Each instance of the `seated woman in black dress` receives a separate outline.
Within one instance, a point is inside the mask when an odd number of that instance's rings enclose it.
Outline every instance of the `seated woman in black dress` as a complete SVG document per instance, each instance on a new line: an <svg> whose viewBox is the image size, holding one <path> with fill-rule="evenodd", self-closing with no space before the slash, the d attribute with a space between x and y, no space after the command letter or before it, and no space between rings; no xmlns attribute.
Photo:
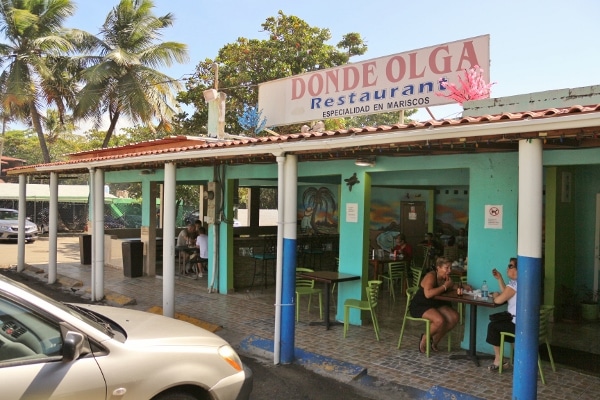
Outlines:
<svg viewBox="0 0 600 400"><path fill-rule="evenodd" d="M418 290L411 302L409 311L412 316L418 318L424 318L431 321L430 333L431 337L431 349L438 352L438 344L442 339L446 333L453 329L459 320L459 313L453 309L450 302L435 300L434 297L442 294L454 288L454 283L450 277L451 267L451 261L443 257L438 257L433 271L429 272L423 277ZM422 354L426 351L426 338L423 333L420 340L419 349Z"/></svg>

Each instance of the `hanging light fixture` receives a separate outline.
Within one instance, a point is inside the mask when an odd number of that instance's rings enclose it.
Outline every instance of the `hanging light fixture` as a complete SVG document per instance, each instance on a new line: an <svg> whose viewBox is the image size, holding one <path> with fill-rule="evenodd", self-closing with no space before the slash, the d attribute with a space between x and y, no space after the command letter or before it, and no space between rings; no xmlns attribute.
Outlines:
<svg viewBox="0 0 600 400"><path fill-rule="evenodd" d="M364 158L360 158L356 159L355 164L356 166L367 167L374 167L376 163L375 162L375 157L362 157Z"/></svg>

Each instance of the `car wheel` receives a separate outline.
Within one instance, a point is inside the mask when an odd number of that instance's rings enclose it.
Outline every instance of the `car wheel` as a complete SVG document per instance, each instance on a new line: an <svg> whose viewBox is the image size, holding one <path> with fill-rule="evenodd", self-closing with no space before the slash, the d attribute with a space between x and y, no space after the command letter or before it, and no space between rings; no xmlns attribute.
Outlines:
<svg viewBox="0 0 600 400"><path fill-rule="evenodd" d="M198 397L192 395L186 392L172 391L173 392L168 392L160 394L154 397L152 400L198 400Z"/></svg>

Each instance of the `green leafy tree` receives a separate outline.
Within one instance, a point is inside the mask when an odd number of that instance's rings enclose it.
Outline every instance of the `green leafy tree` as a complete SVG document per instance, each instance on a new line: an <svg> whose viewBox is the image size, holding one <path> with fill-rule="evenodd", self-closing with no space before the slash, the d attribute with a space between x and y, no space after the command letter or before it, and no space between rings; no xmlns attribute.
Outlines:
<svg viewBox="0 0 600 400"><path fill-rule="evenodd" d="M36 134L30 129L25 130L9 130L4 133L4 155L24 160L26 160L28 164L38 164L44 162L42 153Z"/></svg>
<svg viewBox="0 0 600 400"><path fill-rule="evenodd" d="M57 142L61 135L66 134L72 134L76 128L72 117L68 115L61 116L58 110L54 109L46 109L46 115L42 122L46 133L48 143L53 144Z"/></svg>
<svg viewBox="0 0 600 400"><path fill-rule="evenodd" d="M155 4L150 0L121 0L117 6L110 11L102 27L99 40L88 43L91 52L98 51L99 55L86 57L86 62L92 64L81 74L86 83L80 93L79 102L75 110L75 116L82 118L94 117L98 128L103 116L108 112L109 126L102 144L103 148L107 148L121 115L136 124L141 123L152 129L156 120L163 129L169 130L172 118L175 114L175 93L182 88L178 81L158 71L155 67L170 66L174 62L185 62L188 58L186 45L175 42L160 42L161 31L173 24L174 20L172 13L157 17L151 12Z"/></svg>
<svg viewBox="0 0 600 400"><path fill-rule="evenodd" d="M362 55L366 53L367 49L367 45L362 38L359 33L349 33L344 35L342 39L337 45L340 48L347 49L348 55L350 57L357 55Z"/></svg>
<svg viewBox="0 0 600 400"><path fill-rule="evenodd" d="M8 125L12 120L12 116L4 109L2 104L0 101L0 116L2 125L0 131L0 160L4 153L4 143L5 133L7 129ZM0 176L2 176L2 163L0 163Z"/></svg>
<svg viewBox="0 0 600 400"><path fill-rule="evenodd" d="M118 141L120 144L133 143L137 143L157 139L168 137L170 133L161 127L153 128L146 126L138 126L131 127L122 129L122 133Z"/></svg>
<svg viewBox="0 0 600 400"><path fill-rule="evenodd" d="M74 73L76 67L71 66L69 53L77 50L75 37L63 28L63 22L74 13L75 5L69 0L0 0L0 31L4 34L5 42L0 44L0 94L3 110L16 118L28 123L32 126L38 137L43 162L50 162L51 158L45 138L40 110L47 105L55 105L61 116L72 101ZM85 37L84 32L79 32L78 37Z"/></svg>
<svg viewBox="0 0 600 400"><path fill-rule="evenodd" d="M200 134L206 133L207 113L207 106L202 95L203 91L214 86L216 77L214 64L218 65L218 89L227 94L226 124L225 128L228 133L240 133L244 129L239 125L238 118L244 111L244 106L256 106L258 99L258 84L290 76L346 64L355 51L367 50L358 34L353 34L361 45L346 52L326 43L332 38L329 29L312 27L298 17L285 15L281 10L276 17L269 17L261 26L268 37L265 39L238 38L236 42L228 44L221 48L215 60L207 59L199 63L193 77L186 82L187 91L179 94L178 99L181 103L195 106L196 110L193 116L182 114L178 116L179 129ZM277 128L281 133L300 131L300 125Z"/></svg>

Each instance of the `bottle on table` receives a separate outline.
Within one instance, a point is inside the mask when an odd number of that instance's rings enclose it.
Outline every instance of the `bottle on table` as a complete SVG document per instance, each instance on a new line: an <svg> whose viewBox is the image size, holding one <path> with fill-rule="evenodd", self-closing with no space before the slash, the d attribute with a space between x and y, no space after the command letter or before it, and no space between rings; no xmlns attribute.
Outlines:
<svg viewBox="0 0 600 400"><path fill-rule="evenodd" d="M487 298L489 293L488 290L488 286L486 280L484 280L481 288L482 296L485 300Z"/></svg>
<svg viewBox="0 0 600 400"><path fill-rule="evenodd" d="M458 284L457 290L457 294L459 297L463 295L463 288L462 281L459 281Z"/></svg>

